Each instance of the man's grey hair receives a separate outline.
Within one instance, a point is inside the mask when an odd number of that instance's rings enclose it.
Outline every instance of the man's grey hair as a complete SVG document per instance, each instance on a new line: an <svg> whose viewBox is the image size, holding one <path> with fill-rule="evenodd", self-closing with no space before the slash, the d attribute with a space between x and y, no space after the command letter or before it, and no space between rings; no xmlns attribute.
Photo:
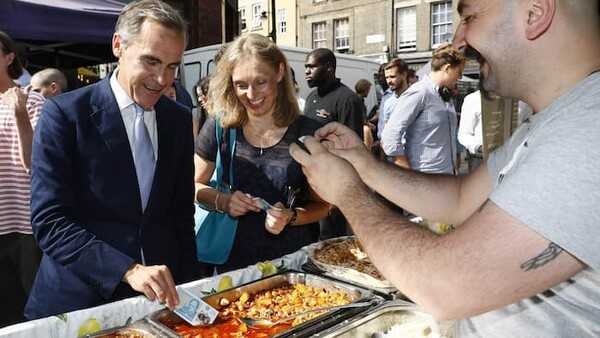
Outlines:
<svg viewBox="0 0 600 338"><path fill-rule="evenodd" d="M127 47L136 39L140 32L142 24L148 19L154 20L163 26L183 34L187 45L187 25L184 19L178 11L168 4L160 0L137 0L126 5L122 10L117 21L115 28L115 32L120 36L122 44Z"/></svg>
<svg viewBox="0 0 600 338"><path fill-rule="evenodd" d="M59 70L55 68L48 68L37 72L32 76L32 80L39 81L40 85L45 86L49 86L53 82L57 84L62 92L66 92L68 87L67 80L64 74Z"/></svg>

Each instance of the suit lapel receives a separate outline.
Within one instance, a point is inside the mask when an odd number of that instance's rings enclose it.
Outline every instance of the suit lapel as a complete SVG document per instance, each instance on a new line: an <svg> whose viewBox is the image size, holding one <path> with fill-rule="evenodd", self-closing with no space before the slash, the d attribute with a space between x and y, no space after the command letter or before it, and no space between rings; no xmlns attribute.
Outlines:
<svg viewBox="0 0 600 338"><path fill-rule="evenodd" d="M114 176L122 179L118 180L123 184L123 192L137 197L130 201L136 206L130 210L138 209L141 214L141 199L137 182L133 157L131 149L121 114L116 101L110 87L110 75L97 84L90 100L92 111L90 118L111 155L111 167L114 168Z"/></svg>

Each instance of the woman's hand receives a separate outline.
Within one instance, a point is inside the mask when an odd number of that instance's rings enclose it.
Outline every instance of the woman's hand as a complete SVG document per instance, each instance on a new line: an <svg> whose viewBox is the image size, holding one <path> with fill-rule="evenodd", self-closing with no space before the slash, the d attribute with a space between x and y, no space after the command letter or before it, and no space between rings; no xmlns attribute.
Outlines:
<svg viewBox="0 0 600 338"><path fill-rule="evenodd" d="M267 215L265 221L265 229L269 232L276 235L280 234L284 229L291 219L293 213L291 209L286 209L284 205L280 202L278 202L273 206L279 209L271 208L267 210Z"/></svg>
<svg viewBox="0 0 600 338"><path fill-rule="evenodd" d="M229 195L224 195L219 201L219 206L221 206L222 200L225 200L225 209L228 214L232 217L237 217L242 216L249 212L249 211L260 212L261 209L256 206L255 202L250 195L244 193L240 191L235 191Z"/></svg>

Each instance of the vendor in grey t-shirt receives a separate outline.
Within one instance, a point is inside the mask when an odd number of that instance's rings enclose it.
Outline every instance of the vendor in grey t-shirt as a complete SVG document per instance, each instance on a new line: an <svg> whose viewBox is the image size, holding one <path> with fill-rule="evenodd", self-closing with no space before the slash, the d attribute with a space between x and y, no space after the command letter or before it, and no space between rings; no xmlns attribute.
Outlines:
<svg viewBox="0 0 600 338"><path fill-rule="evenodd" d="M393 285L427 312L439 319L458 319L456 337L600 337L600 169L600 6L597 0L531 0L459 0L457 6L461 18L453 44L479 61L483 89L522 100L531 106L534 112L502 147L498 149L475 171L463 176L423 174L374 159L354 134L340 124L329 124L303 140L309 154L296 145L290 145L291 156L302 165L309 183L321 198L338 206L347 218L358 239L374 264ZM438 235L412 224L383 202L381 197L425 219L459 225L451 233Z"/></svg>

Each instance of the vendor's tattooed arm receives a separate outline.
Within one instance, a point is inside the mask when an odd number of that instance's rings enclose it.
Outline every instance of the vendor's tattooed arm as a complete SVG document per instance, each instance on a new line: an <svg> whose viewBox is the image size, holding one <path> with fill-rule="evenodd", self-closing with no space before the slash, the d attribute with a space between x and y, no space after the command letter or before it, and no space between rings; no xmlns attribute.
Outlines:
<svg viewBox="0 0 600 338"><path fill-rule="evenodd" d="M561 247L552 242L551 241L547 248L538 255L527 261L521 265L521 269L525 271L530 271L536 269L545 265L553 260L560 255L563 251Z"/></svg>
<svg viewBox="0 0 600 338"><path fill-rule="evenodd" d="M487 198L481 206L480 205L479 212L483 212L482 211L486 205L487 205L490 200L489 197L488 200Z"/></svg>

